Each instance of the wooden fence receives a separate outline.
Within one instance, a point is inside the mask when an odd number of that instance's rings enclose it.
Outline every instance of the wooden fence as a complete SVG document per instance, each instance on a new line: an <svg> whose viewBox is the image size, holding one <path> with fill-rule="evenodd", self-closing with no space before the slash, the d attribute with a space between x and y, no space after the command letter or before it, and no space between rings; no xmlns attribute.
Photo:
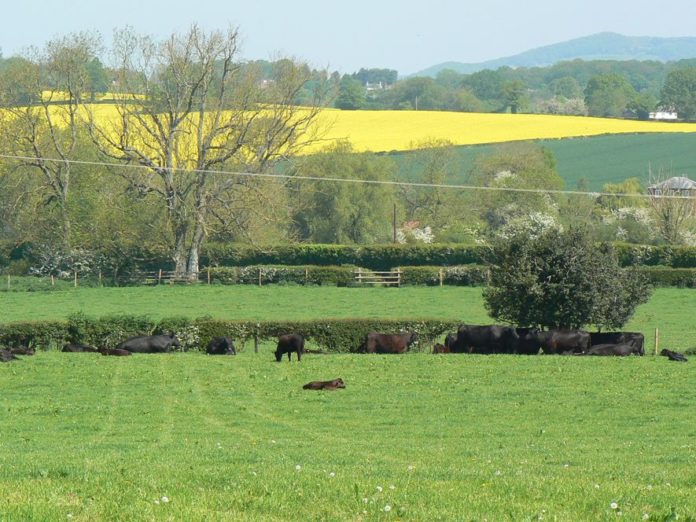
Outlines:
<svg viewBox="0 0 696 522"><path fill-rule="evenodd" d="M403 272L399 269L388 271L375 271L359 268L354 271L355 277L355 281L359 284L393 285L400 286L402 279Z"/></svg>

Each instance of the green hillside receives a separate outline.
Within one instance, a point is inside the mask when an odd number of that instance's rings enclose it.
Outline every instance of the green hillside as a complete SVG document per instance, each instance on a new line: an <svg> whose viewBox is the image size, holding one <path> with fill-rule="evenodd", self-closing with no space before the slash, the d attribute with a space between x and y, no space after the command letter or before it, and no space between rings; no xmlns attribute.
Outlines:
<svg viewBox="0 0 696 522"><path fill-rule="evenodd" d="M540 140L539 144L551 150L556 158L558 171L564 180L566 189L573 189L581 179L586 179L589 190L601 190L605 183L618 182L630 177L637 177L646 183L650 168L655 175L661 170L672 175L685 175L693 178L696 174L696 134L675 134L610 135L584 138L573 138L558 140ZM458 146L460 176L455 182L463 184L477 157L493 153L497 146L493 145ZM399 176L405 180L417 180L418 175L411 160L413 152L404 152L391 155L399 166Z"/></svg>

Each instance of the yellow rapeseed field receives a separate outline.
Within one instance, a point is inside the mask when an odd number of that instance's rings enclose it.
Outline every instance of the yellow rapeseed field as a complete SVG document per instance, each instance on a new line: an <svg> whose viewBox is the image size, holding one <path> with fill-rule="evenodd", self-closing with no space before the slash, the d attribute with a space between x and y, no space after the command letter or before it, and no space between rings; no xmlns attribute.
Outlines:
<svg viewBox="0 0 696 522"><path fill-rule="evenodd" d="M345 111L333 109L323 109L317 121L320 139L304 149L304 153L315 153L340 140L348 141L356 152L370 151L375 152L412 150L427 141L446 140L456 145L469 145L543 139L556 139L607 134L657 133L696 133L696 123L678 123L571 116L524 114L501 114L422 111ZM111 104L98 104L90 106L95 118L117 119L116 106Z"/></svg>
<svg viewBox="0 0 696 522"><path fill-rule="evenodd" d="M319 121L328 129L323 136L325 141L344 139L350 142L356 151L375 151L410 150L420 142L436 139L449 141L457 145L468 145L525 140L550 139L611 134L638 133L696 133L696 123L677 123L570 116L523 114L496 114L420 111L354 111L324 110ZM321 144L312 145L312 151L321 148Z"/></svg>

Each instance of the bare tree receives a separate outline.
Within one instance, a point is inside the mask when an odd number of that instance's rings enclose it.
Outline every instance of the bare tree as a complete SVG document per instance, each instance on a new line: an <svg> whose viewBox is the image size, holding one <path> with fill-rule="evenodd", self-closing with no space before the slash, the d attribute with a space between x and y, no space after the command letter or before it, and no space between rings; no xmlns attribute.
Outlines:
<svg viewBox="0 0 696 522"><path fill-rule="evenodd" d="M88 33L80 33L49 41L42 50L32 50L27 57L13 59L0 79L0 99L3 106L1 131L3 135L0 141L4 153L17 157L17 166L28 167L41 173L45 190L44 203L58 209L63 248L70 248L71 224L68 208L72 160L76 159L80 129L79 111L84 93L88 92L90 79L88 66L100 49L100 40L98 36Z"/></svg>
<svg viewBox="0 0 696 522"><path fill-rule="evenodd" d="M650 168L649 173L649 185L648 192L650 196L649 201L652 215L660 237L670 244L679 244L684 243L686 238L685 234L691 225L696 214L696 183L686 178L668 176L665 172L661 171L654 176Z"/></svg>
<svg viewBox="0 0 696 522"><path fill-rule="evenodd" d="M310 107L295 106L295 99L312 75L309 69L290 60L275 63L273 78L262 78L258 68L240 62L238 55L238 33L236 29L206 33L194 25L185 34L174 34L165 41L157 42L127 30L116 33L114 53L118 75L114 84L117 118L91 116L89 128L93 139L103 154L126 164L140 166L120 171L134 189L157 196L167 214L171 230L172 256L177 274L193 277L198 273L200 249L213 219L232 221L235 213L242 211L239 201L240 188L253 190L254 183L249 177L224 175L219 171L232 170L248 173L265 173L280 157L292 155L310 141L321 99L320 91Z"/></svg>

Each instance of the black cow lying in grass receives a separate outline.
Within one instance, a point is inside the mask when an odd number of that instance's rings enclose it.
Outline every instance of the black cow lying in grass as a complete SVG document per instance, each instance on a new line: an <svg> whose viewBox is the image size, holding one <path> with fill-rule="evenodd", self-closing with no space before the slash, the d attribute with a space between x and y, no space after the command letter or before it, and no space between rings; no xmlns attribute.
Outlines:
<svg viewBox="0 0 696 522"><path fill-rule="evenodd" d="M341 388L345 388L345 383L341 378L337 378L329 381L313 381L304 385L302 389L321 390L330 390L332 391Z"/></svg>
<svg viewBox="0 0 696 522"><path fill-rule="evenodd" d="M0 362L8 362L19 359L16 355L11 352L11 351L3 349L4 350L0 350Z"/></svg>
<svg viewBox="0 0 696 522"><path fill-rule="evenodd" d="M236 355L236 349L234 344L231 338L227 337L214 337L209 343L205 352L210 355Z"/></svg>
<svg viewBox="0 0 696 522"><path fill-rule="evenodd" d="M84 352L95 353L99 351L96 348L88 345L68 343L63 345L62 352L71 353L80 353Z"/></svg>
<svg viewBox="0 0 696 522"><path fill-rule="evenodd" d="M668 357L669 359L670 360L682 362L687 362L688 360L683 354L666 349L662 349L660 353L660 355Z"/></svg>
<svg viewBox="0 0 696 522"><path fill-rule="evenodd" d="M103 347L98 350L102 355L107 356L129 356L133 353L125 349L118 348L112 349Z"/></svg>
<svg viewBox="0 0 696 522"><path fill-rule="evenodd" d="M181 345L175 335L154 335L150 336L140 336L132 337L119 344L116 348L138 353L165 353L170 351L172 347L178 347Z"/></svg>
<svg viewBox="0 0 696 522"><path fill-rule="evenodd" d="M9 348L8 351L15 355L22 355L31 356L35 354L35 349L32 347L18 347L16 348Z"/></svg>
<svg viewBox="0 0 696 522"><path fill-rule="evenodd" d="M278 341L277 348L275 352L276 361L280 362L282 358L283 354L287 353L289 362L291 359L291 353L296 352L298 362L301 361L301 356L304 350L304 339L302 335L296 334L287 334L279 336Z"/></svg>
<svg viewBox="0 0 696 522"><path fill-rule="evenodd" d="M605 356L629 356L633 354L640 355L638 348L631 344L600 344L591 347L584 355Z"/></svg>

